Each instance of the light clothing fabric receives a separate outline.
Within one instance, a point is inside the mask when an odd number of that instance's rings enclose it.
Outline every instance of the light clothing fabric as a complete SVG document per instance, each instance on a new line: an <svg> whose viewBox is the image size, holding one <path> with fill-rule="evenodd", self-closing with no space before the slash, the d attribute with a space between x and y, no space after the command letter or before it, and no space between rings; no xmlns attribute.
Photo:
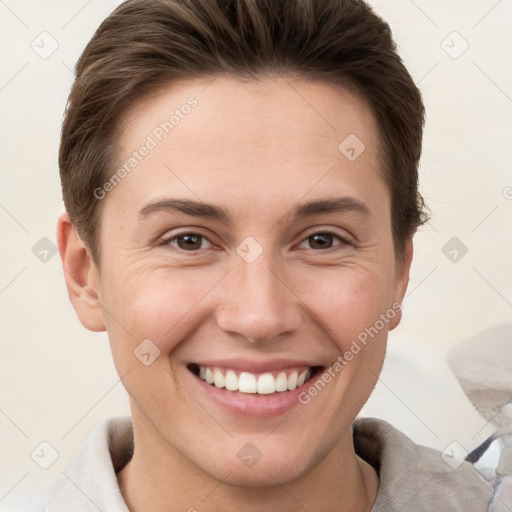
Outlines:
<svg viewBox="0 0 512 512"><path fill-rule="evenodd" d="M378 473L380 480L378 494L372 512L486 512L492 497L493 485L486 481L468 461L454 468L443 459L440 452L417 444L385 421L372 418L358 418L353 424L354 444L357 454L374 467ZM45 508L45 512L129 512L118 486L116 474L128 461L133 453L133 435L131 417L119 417L109 419L97 425L75 456L69 469L51 491Z"/></svg>

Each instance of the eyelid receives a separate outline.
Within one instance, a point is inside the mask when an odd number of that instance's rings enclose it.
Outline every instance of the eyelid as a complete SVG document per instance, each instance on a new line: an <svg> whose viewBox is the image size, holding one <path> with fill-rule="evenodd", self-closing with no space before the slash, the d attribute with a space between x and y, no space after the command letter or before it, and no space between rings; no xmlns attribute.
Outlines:
<svg viewBox="0 0 512 512"><path fill-rule="evenodd" d="M324 228L316 226L316 227L306 230L305 235L303 235L303 239L319 233L326 234L331 234L343 239L347 240L347 242L352 239L351 235L345 231L339 231L334 228L330 227L326 227Z"/></svg>
<svg viewBox="0 0 512 512"><path fill-rule="evenodd" d="M314 250L314 252L328 252L336 249L337 246L349 245L353 243L350 237L337 231L332 228L324 228L324 229L316 227L302 235L300 242L295 245L300 245L309 238L317 234L327 234L338 238L341 243L326 249ZM197 235L205 239L215 248L215 244L210 239L209 237L202 233L200 228L191 227L191 228L165 236L161 237L158 242L158 245L166 245L170 246L170 242L181 236L188 235ZM196 249L187 251L176 247L177 250L181 252L187 252L192 253L201 251L205 249Z"/></svg>
<svg viewBox="0 0 512 512"><path fill-rule="evenodd" d="M216 244L210 240L209 236L207 236L201 232L201 228L192 227L190 230L190 228L176 233L165 235L159 238L156 245L163 246L170 246L170 242L181 236L188 235L197 235L207 240L214 248ZM186 251L177 247L175 249L181 252L185 252L192 253L204 250L205 249L198 249Z"/></svg>
<svg viewBox="0 0 512 512"><path fill-rule="evenodd" d="M298 245L302 244L304 242L311 237L317 234L325 234L332 235L340 240L341 243L332 247L325 249L320 249L313 252L328 252L334 250L339 246L350 245L353 243L351 239L348 235L342 234L332 228L324 228L326 229L318 228L314 228L314 230L309 232L302 236L301 240Z"/></svg>

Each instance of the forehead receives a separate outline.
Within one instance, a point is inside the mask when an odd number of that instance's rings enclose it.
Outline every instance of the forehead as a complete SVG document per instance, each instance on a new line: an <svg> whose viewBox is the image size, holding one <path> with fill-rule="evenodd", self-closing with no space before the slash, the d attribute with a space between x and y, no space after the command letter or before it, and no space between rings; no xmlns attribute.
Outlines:
<svg viewBox="0 0 512 512"><path fill-rule="evenodd" d="M340 193L359 196L371 193L369 185L375 184L375 200L382 184L382 164L378 129L373 114L365 101L349 89L325 83L281 76L252 80L241 80L227 75L209 79L181 81L162 88L135 104L123 120L120 140L121 152L116 169L132 161L128 176L112 195L130 197L130 203L151 199L165 193L209 200L213 197L226 204L238 200L238 206L261 203L263 198L289 201L297 200L309 192L328 193L336 186Z"/></svg>
<svg viewBox="0 0 512 512"><path fill-rule="evenodd" d="M136 136L139 140L149 133L160 142L171 133L176 136L186 131L188 137L193 130L193 142L218 140L221 136L226 143L258 138L260 142L266 136L267 148L274 134L274 146L283 149L283 140L302 137L303 141L326 137L335 143L350 133L365 139L369 146L377 144L378 132L374 117L366 101L351 87L281 75L255 79L240 79L226 74L210 78L181 80L172 84L162 86L135 103L125 116L122 123L121 142L126 149ZM180 143L183 149L186 141L182 139ZM281 131L285 126L286 132Z"/></svg>

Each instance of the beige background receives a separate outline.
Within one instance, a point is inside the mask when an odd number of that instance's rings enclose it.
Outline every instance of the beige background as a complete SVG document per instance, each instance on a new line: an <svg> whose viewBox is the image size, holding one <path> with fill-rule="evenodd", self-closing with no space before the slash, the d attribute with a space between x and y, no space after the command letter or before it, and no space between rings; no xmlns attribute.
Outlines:
<svg viewBox="0 0 512 512"><path fill-rule="evenodd" d="M417 234L413 268L401 326L391 334L386 364L378 386L362 413L387 419L417 442L442 449L455 439L469 451L486 437L491 429L473 410L445 362L450 348L488 327L512 320L511 234L512 206L511 146L512 76L510 25L512 2L505 0L375 0L370 2L392 27L401 54L423 93L428 113L421 170L422 191L433 212L433 221ZM55 242L55 221L62 208L57 159L60 125L75 62L98 24L120 2L114 1L0 0L0 41L3 57L0 64L1 152L0 222L3 248L0 283L1 322L0 399L0 510L32 510L27 501L32 495L42 497L46 489L65 471L72 457L94 425L105 418L129 413L127 398L113 365L106 335L88 332L80 325L68 300L58 254L42 263L31 250L43 236ZM45 440L60 453L56 461L46 470L36 465L30 454ZM57 51L44 60L30 47L33 40L45 30L59 43ZM467 246L469 252L454 264L441 250L454 235ZM470 47L456 59L466 40Z"/></svg>

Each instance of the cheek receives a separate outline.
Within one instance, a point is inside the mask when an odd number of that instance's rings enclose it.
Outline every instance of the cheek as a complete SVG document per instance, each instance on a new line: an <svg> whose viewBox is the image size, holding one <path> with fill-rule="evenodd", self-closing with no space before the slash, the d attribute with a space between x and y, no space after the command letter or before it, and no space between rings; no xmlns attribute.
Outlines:
<svg viewBox="0 0 512 512"><path fill-rule="evenodd" d="M158 347L162 354L167 354L190 332L199 321L198 315L200 311L199 304L204 304L209 292L213 290L224 273L219 270L204 272L188 269L153 269L149 265L144 269L133 269L123 275L114 276L109 285L108 293L104 301L105 306L112 314L112 319L108 323L108 332L114 349L118 352L132 352L143 340L148 339Z"/></svg>
<svg viewBox="0 0 512 512"><path fill-rule="evenodd" d="M341 352L348 349L354 339L377 322L382 314L390 309L392 300L387 274L369 269L344 267L337 269L324 270L302 276L297 282L297 294L310 313L311 317L320 321Z"/></svg>
<svg viewBox="0 0 512 512"><path fill-rule="evenodd" d="M195 330L210 319L214 309L223 303L223 289L230 278L226 267L192 268L164 268L152 265L149 261L143 266L119 261L119 267L109 269L108 277L102 290L102 302L104 306L106 323L115 359L124 367L133 364L133 351L145 340L151 340L165 357L169 354ZM384 268L371 264L348 264L336 268L304 267L299 271L283 272L283 279L294 293L289 296L305 313L304 321L317 331L327 336L326 345L341 353L348 349L353 341L367 328L374 325L380 314L390 307L390 291L388 275Z"/></svg>

